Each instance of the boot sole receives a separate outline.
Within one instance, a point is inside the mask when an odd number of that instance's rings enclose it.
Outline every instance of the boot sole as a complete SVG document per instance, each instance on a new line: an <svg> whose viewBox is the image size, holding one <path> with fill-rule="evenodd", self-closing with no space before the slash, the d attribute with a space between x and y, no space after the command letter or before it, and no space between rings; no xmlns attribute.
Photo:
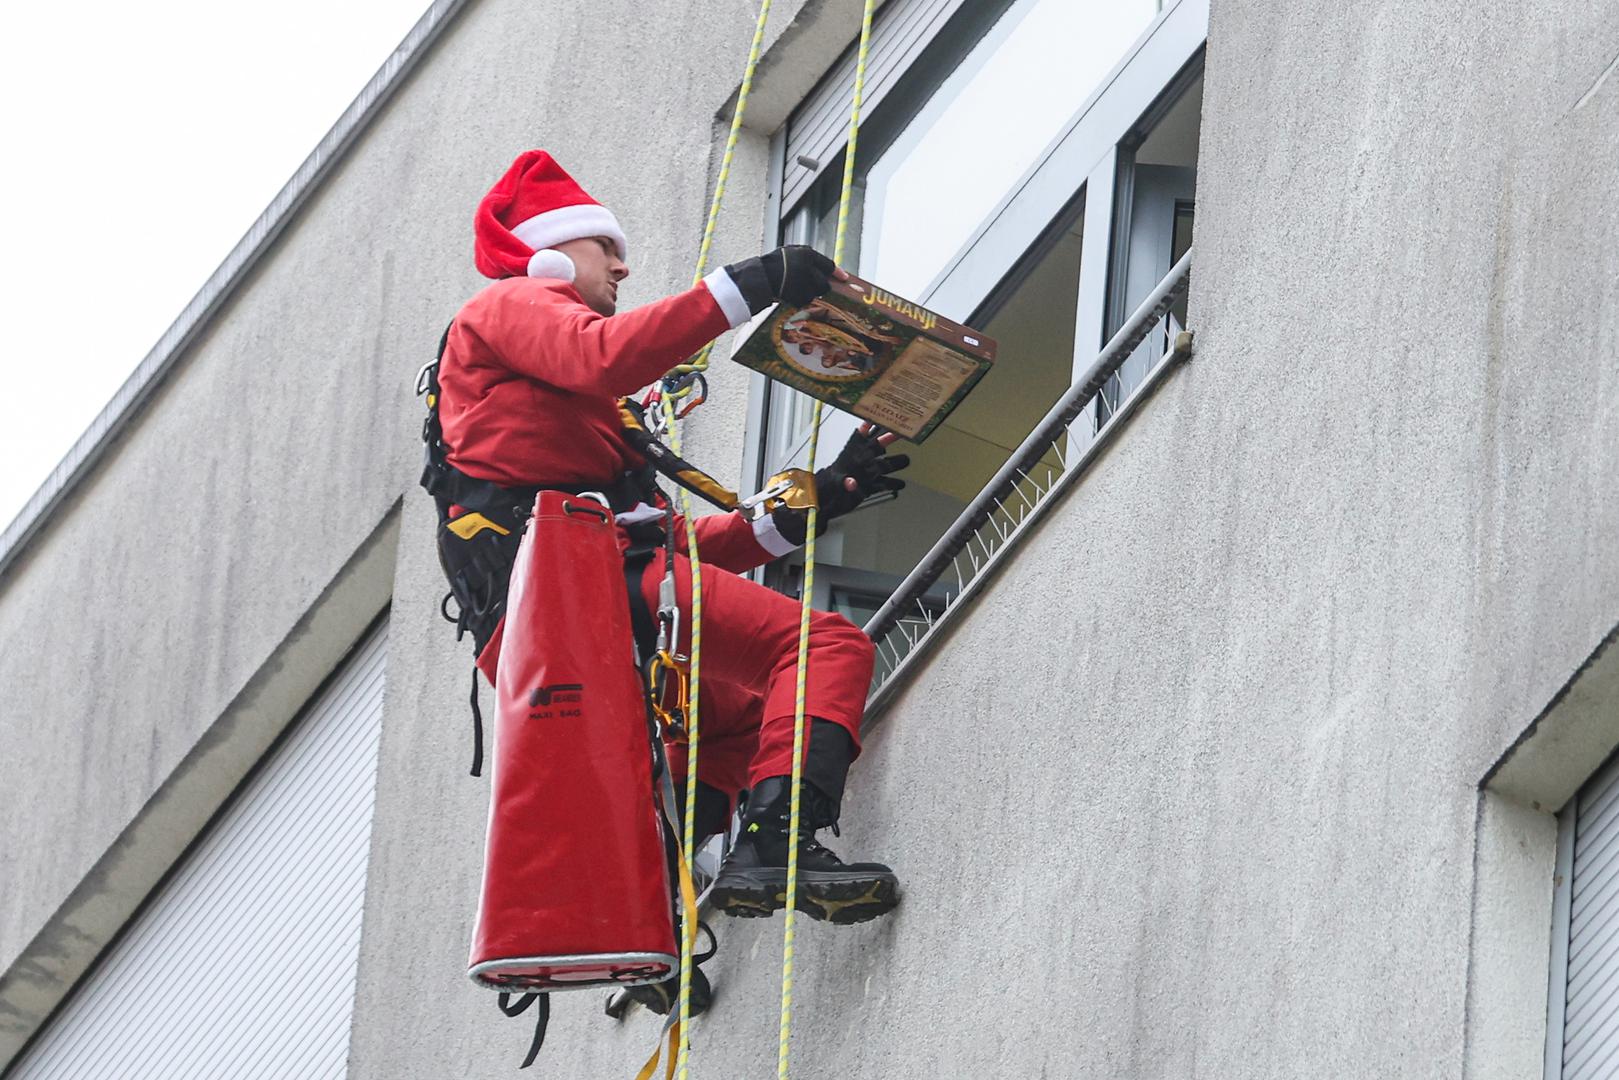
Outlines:
<svg viewBox="0 0 1619 1080"><path fill-rule="evenodd" d="M894 909L898 903L898 881L891 875L850 880L831 877L818 879L812 875L799 875L796 908L813 919L839 925L850 925L872 920ZM717 909L732 917L753 918L769 917L786 906L786 876L784 871L767 874L722 874L711 892L711 901Z"/></svg>

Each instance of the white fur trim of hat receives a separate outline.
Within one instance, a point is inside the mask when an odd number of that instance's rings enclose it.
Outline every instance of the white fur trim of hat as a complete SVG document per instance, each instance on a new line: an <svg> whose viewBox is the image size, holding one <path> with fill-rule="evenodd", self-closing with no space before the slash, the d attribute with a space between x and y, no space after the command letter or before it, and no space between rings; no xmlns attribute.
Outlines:
<svg viewBox="0 0 1619 1080"><path fill-rule="evenodd" d="M531 217L511 228L511 234L537 252L568 241L593 237L604 237L613 241L621 259L627 258L627 241L623 231L613 214L603 206L593 203L586 203L559 207Z"/></svg>

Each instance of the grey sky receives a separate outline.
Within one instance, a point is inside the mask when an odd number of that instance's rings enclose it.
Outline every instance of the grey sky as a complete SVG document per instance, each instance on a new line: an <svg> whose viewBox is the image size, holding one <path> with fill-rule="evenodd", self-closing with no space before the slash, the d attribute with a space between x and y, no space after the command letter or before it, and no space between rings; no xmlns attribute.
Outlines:
<svg viewBox="0 0 1619 1080"><path fill-rule="evenodd" d="M427 7L427 0L349 0L339 5L291 0L268 6L168 0L133 5L94 0L80 5L20 5L7 14L7 32L0 36L0 133L8 166L0 175L0 309L7 335L4 388L8 402L0 432L0 526L10 521Z"/></svg>

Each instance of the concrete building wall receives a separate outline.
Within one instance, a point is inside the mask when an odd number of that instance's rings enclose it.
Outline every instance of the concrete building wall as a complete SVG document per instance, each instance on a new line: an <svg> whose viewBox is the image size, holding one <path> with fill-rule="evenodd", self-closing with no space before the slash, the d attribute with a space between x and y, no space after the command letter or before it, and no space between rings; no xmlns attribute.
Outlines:
<svg viewBox="0 0 1619 1080"><path fill-rule="evenodd" d="M851 786L839 851L890 860L907 886L902 909L873 925L831 929L800 920L795 1075L1244 1076L1529 1075L1545 968L1474 962L1495 933L1532 955L1547 898L1521 883L1549 866L1548 806L1480 805L1479 781L1619 620L1619 363L1619 93L1619 13L1595 0L1476 7L1215 0L1207 62L1191 319L1199 348L981 599L873 730ZM93 899L130 828L259 701L266 679L285 668L312 687L391 595L390 671L351 1063L354 1077L482 1076L515 1063L527 1036L464 978L488 787L466 777L465 656L440 620L430 505L416 488L418 409L407 384L450 313L480 282L469 265L471 207L517 148L546 144L623 219L632 241L631 305L685 284L715 162L715 115L736 85L754 9L746 0L674 5L472 2L97 473L0 585L0 668L7 681L0 766L0 972L73 944L63 905ZM694 1072L717 1077L767 1075L775 1056L781 922L722 924L715 1010L696 1027ZM809 0L777 10L755 123L767 134L855 32L850 0ZM644 1012L614 1025L596 992L558 996L544 1064L556 1076L633 1075L658 1031ZM745 380L720 365L691 455L724 471L740 460ZM764 134L744 139L718 262L761 246ZM1470 1010L1505 1001L1511 1059L1488 1055ZM1516 869L1479 853L1493 832L1527 850Z"/></svg>

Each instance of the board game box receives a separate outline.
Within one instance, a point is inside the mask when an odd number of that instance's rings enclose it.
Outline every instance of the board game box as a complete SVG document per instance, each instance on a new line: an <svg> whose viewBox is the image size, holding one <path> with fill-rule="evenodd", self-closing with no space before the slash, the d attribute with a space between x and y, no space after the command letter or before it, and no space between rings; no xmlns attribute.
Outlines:
<svg viewBox="0 0 1619 1080"><path fill-rule="evenodd" d="M815 398L921 444L935 430L993 365L996 343L975 330L953 322L856 277L848 281L835 283L828 294L799 309L783 303L762 317L732 357L739 362Z"/></svg>

